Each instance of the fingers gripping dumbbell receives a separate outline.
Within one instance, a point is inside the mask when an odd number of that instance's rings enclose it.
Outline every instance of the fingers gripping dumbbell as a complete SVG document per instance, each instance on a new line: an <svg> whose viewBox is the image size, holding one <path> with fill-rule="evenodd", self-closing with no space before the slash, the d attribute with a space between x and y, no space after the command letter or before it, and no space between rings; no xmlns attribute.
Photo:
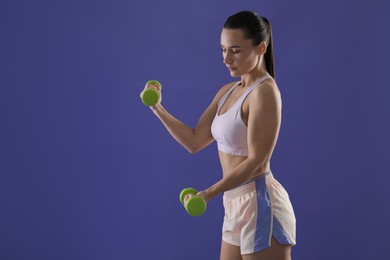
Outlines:
<svg viewBox="0 0 390 260"><path fill-rule="evenodd" d="M144 90L140 93L140 97L141 97L143 103L148 106L153 106L160 102L161 102L162 95L161 94L162 86L160 82L156 80L149 80L145 85L145 86Z"/></svg>
<svg viewBox="0 0 390 260"><path fill-rule="evenodd" d="M206 209L207 204L203 198L199 196L195 195L199 192L196 189L192 188L186 188L181 191L180 196L180 200L183 205L190 216L198 216L203 215Z"/></svg>

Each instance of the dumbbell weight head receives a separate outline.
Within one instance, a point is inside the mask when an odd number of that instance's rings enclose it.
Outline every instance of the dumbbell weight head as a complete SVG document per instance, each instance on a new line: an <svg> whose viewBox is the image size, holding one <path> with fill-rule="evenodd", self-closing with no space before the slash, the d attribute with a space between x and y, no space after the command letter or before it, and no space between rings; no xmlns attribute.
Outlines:
<svg viewBox="0 0 390 260"><path fill-rule="evenodd" d="M184 205L184 200L186 195L191 194L195 195L199 192L196 189L192 188L186 188L182 190L180 194L179 198L182 204Z"/></svg>
<svg viewBox="0 0 390 260"><path fill-rule="evenodd" d="M185 206L186 210L190 216L199 216L203 215L206 210L206 203L202 197L198 196L192 196L194 197L190 197L187 201L186 199Z"/></svg>
<svg viewBox="0 0 390 260"><path fill-rule="evenodd" d="M157 104L159 100L160 96L160 91L161 93L162 86L160 82L156 80L149 80L146 84L146 86L151 85L153 85L153 87L146 87L146 89L141 93L141 97L144 104L148 106L153 106Z"/></svg>
<svg viewBox="0 0 390 260"><path fill-rule="evenodd" d="M150 84L154 85L158 85L157 86L161 91L162 87L162 86L160 82L156 80L149 80L146 84L146 85Z"/></svg>
<svg viewBox="0 0 390 260"><path fill-rule="evenodd" d="M142 100L144 104L148 106L152 106L156 105L159 99L159 94L155 89L149 88L142 93Z"/></svg>

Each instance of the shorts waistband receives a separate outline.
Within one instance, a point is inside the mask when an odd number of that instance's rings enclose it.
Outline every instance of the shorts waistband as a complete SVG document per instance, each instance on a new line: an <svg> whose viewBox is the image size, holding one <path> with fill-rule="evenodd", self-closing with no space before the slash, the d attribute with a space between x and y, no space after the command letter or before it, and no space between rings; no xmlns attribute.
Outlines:
<svg viewBox="0 0 390 260"><path fill-rule="evenodd" d="M230 190L224 192L224 196L229 199L237 197L245 194L251 191L255 190L256 186L255 182L259 179L264 178L270 175L272 176L272 172L270 171L268 171L268 172L251 179L237 187Z"/></svg>

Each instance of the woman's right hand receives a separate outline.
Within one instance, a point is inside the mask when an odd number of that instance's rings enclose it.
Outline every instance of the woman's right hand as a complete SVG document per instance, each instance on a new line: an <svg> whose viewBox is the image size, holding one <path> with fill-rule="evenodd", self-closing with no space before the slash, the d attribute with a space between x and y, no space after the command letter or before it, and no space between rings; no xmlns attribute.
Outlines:
<svg viewBox="0 0 390 260"><path fill-rule="evenodd" d="M162 100L162 93L161 88L158 84L151 82L147 82L144 88L142 92L141 90L140 96L141 100L143 99L143 95L146 90L148 89L152 89L156 90L159 94L159 98L156 104L149 107L153 110L157 108L155 107L160 104L161 104Z"/></svg>

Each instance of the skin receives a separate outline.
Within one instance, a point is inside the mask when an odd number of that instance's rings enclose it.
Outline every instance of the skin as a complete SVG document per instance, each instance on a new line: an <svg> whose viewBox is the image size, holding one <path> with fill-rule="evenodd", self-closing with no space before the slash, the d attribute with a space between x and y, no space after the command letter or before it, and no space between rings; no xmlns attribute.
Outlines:
<svg viewBox="0 0 390 260"><path fill-rule="evenodd" d="M281 96L274 79L267 79L253 90L244 101L242 109L242 117L247 127L248 156L236 156L218 151L223 173L223 178L209 188L196 194L208 201L214 197L270 170L270 160L278 137L281 121ZM266 43L262 42L257 46L253 46L252 40L246 39L241 29L223 29L221 35L221 46L223 57L223 63L229 68L234 68L229 70L231 77L240 77L241 84L233 91L221 108L220 114L225 113L245 91L249 86L262 77L269 74L266 69L264 61L264 54L267 48ZM218 104L222 96L237 82L232 82L222 87L218 92L209 106L201 116L195 128L190 128L173 116L159 103L151 108L154 113L161 121L175 140L193 154L201 150L214 141L211 131L211 124L217 112ZM221 260L277 259L282 260L290 259L291 245L281 245L272 237L271 247L258 253L247 255L240 255L240 248L222 241L221 252Z"/></svg>

